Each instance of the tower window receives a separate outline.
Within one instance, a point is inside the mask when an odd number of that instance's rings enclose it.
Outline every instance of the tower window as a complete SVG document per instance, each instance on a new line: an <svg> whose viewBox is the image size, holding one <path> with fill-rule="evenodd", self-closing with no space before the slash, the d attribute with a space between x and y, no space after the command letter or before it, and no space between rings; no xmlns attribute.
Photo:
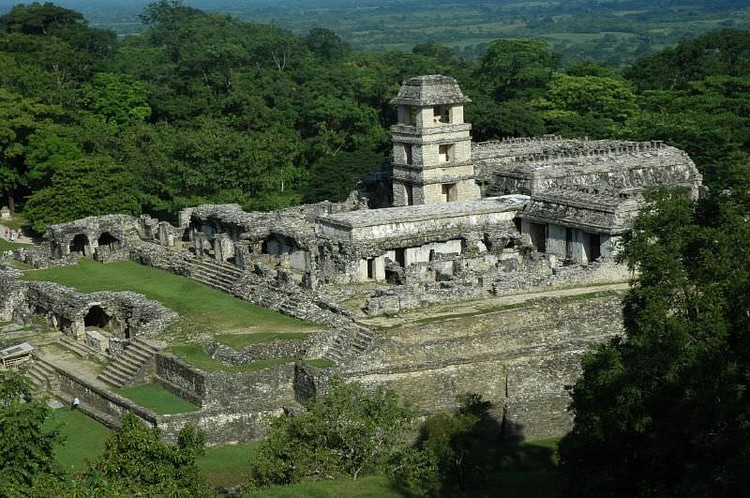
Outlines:
<svg viewBox="0 0 750 498"><path fill-rule="evenodd" d="M439 158L441 162L449 162L453 160L454 144L445 144L443 145L439 145Z"/></svg>
<svg viewBox="0 0 750 498"><path fill-rule="evenodd" d="M406 163L406 164L410 165L413 164L413 145L411 144L404 144Z"/></svg>
<svg viewBox="0 0 750 498"><path fill-rule="evenodd" d="M449 110L448 106L441 105L433 107L433 119L434 123L450 123Z"/></svg>
<svg viewBox="0 0 750 498"><path fill-rule="evenodd" d="M457 187L455 183L453 184L442 184L442 193L444 197L445 202L451 202L456 201L458 196L457 193Z"/></svg>

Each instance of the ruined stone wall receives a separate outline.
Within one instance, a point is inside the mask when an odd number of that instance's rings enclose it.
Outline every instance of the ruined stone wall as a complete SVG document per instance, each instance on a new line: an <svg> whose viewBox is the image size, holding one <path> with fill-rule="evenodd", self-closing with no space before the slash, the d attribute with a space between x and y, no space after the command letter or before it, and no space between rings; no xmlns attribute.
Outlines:
<svg viewBox="0 0 750 498"><path fill-rule="evenodd" d="M281 358L304 358L309 347L308 342L303 340L278 340L266 343L252 344L245 347L239 352L234 349L214 341L208 348L207 352L213 358L228 364L237 365L245 365L262 359Z"/></svg>
<svg viewBox="0 0 750 498"><path fill-rule="evenodd" d="M203 406L203 401L206 394L206 374L198 369L188 365L174 356L169 354L159 353L155 355L155 370L156 380L166 389L174 394L199 406Z"/></svg>
<svg viewBox="0 0 750 498"><path fill-rule="evenodd" d="M418 323L375 333L375 340L367 355L346 366L345 378L361 381L365 386L386 385L395 389L402 397L421 409L431 412L456 407L456 396L469 392L477 392L495 404L498 418L503 415L530 440L562 435L570 427L571 417L564 410L569 401L564 386L573 383L580 374L580 357L587 348L621 332L621 293L591 296L576 296L544 299L530 302L522 307L511 307L474 316Z"/></svg>
<svg viewBox="0 0 750 498"><path fill-rule="evenodd" d="M19 272L11 270L4 270L0 272L0 321L24 321L18 314L24 307L22 305L25 300L26 292L26 287L19 279Z"/></svg>
<svg viewBox="0 0 750 498"><path fill-rule="evenodd" d="M265 411L271 409L278 409L282 407L296 405L296 399L294 391L294 364L271 367L258 371L238 372L234 373L224 372L211 372L206 375L206 395L204 399L204 406L208 409L240 409L248 411Z"/></svg>

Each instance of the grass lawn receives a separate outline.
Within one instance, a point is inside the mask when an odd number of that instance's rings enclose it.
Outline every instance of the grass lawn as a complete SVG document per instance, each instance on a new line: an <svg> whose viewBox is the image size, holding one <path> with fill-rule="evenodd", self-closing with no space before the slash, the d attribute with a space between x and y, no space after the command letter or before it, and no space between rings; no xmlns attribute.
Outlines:
<svg viewBox="0 0 750 498"><path fill-rule="evenodd" d="M280 333L274 332L260 332L251 334L219 334L214 337L217 342L239 351L249 345L280 340L303 340L308 337L308 334L299 332Z"/></svg>
<svg viewBox="0 0 750 498"><path fill-rule="evenodd" d="M94 460L103 452L106 438L112 433L110 429L82 413L68 408L62 408L52 412L46 423L47 428L59 426L61 431L65 438L64 443L56 448L55 452L57 459L66 470L75 471L85 468L86 462Z"/></svg>
<svg viewBox="0 0 750 498"><path fill-rule="evenodd" d="M21 244L13 242L8 241L0 238L0 252L4 252L9 250L12 251L24 247L29 247L29 244Z"/></svg>
<svg viewBox="0 0 750 498"><path fill-rule="evenodd" d="M115 391L120 395L127 398L144 407L152 410L158 414L168 414L198 411L198 407L169 392L158 384L143 384L124 388Z"/></svg>
<svg viewBox="0 0 750 498"><path fill-rule="evenodd" d="M206 453L202 456L197 458L196 462L207 478L210 484L215 487L232 487L242 484L249 469L249 458L256 450L259 443L249 443L245 444L206 448Z"/></svg>
<svg viewBox="0 0 750 498"><path fill-rule="evenodd" d="M194 332L237 330L279 333L297 333L315 328L314 325L291 318L271 310L256 306L192 280L174 275L168 272L127 261L108 264L102 264L83 258L79 265L25 272L24 277L31 280L49 280L73 287L82 292L90 292L106 290L119 291L125 290L137 292L163 304L180 315L178 322L169 327L168 334L174 340L179 340Z"/></svg>
<svg viewBox="0 0 750 498"><path fill-rule="evenodd" d="M349 497L360 498L398 498L406 496L401 492L394 488L390 479L384 476L366 476L356 480L344 479L310 482L287 486L281 486L243 493L244 498L298 498L302 497L331 498Z"/></svg>

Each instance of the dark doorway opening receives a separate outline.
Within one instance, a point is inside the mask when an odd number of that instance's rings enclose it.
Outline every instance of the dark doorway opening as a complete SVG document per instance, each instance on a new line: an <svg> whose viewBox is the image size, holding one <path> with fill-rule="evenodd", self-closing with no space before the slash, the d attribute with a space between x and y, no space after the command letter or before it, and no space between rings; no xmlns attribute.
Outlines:
<svg viewBox="0 0 750 498"><path fill-rule="evenodd" d="M105 247L111 250L115 250L119 248L120 244L120 240L115 237L108 232L105 232L100 235L97 242L99 247Z"/></svg>
<svg viewBox="0 0 750 498"><path fill-rule="evenodd" d="M397 264L404 268L406 267L406 258L405 249L403 248L397 248L399 249L395 249L395 259Z"/></svg>
<svg viewBox="0 0 750 498"><path fill-rule="evenodd" d="M70 244L69 248L71 253L76 253L82 255L86 255L86 248L89 243L87 236L83 234L77 234L73 239Z"/></svg>
<svg viewBox="0 0 750 498"><path fill-rule="evenodd" d="M547 224L530 223L530 235L531 241L535 248L540 252L546 252Z"/></svg>
<svg viewBox="0 0 750 498"><path fill-rule="evenodd" d="M84 318L84 327L94 327L107 330L110 323L111 317L99 306L95 304L89 311Z"/></svg>
<svg viewBox="0 0 750 498"><path fill-rule="evenodd" d="M589 261L595 261L601 257L601 238L600 234L589 234L588 240L589 242L588 255Z"/></svg>

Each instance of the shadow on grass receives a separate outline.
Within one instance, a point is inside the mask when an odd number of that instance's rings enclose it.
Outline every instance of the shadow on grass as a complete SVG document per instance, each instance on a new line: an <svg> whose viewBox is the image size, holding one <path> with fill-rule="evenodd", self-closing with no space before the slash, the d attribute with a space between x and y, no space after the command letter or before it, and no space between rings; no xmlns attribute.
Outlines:
<svg viewBox="0 0 750 498"><path fill-rule="evenodd" d="M492 405L477 396L470 396L463 407L453 414L444 413L433 416L426 421L414 446L418 451L430 452L434 455L438 470L415 487L413 479L409 487L397 478L393 483L393 488L404 496L468 497L503 496L538 498L559 496L560 478L557 466L557 439L525 443L523 426L506 419L499 421L490 415Z"/></svg>

